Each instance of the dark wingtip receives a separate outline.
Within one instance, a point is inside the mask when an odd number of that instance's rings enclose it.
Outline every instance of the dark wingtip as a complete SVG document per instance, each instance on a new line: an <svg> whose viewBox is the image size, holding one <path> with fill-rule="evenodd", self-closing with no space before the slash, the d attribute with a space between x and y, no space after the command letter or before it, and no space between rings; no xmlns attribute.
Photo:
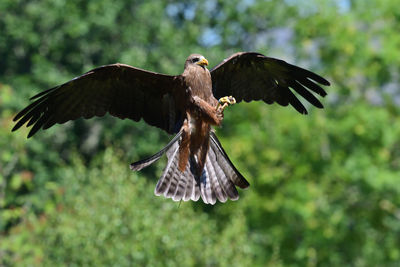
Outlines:
<svg viewBox="0 0 400 267"><path fill-rule="evenodd" d="M327 86L330 86L330 82L321 76L317 74L310 71L306 70L308 73L308 78L309 78L320 84Z"/></svg>
<svg viewBox="0 0 400 267"><path fill-rule="evenodd" d="M289 104L294 108L295 108L296 111L303 115L308 115L308 111L307 110L301 103L298 99L296 100L299 102L293 102L295 103L289 102Z"/></svg>
<svg viewBox="0 0 400 267"><path fill-rule="evenodd" d="M298 106L296 105L298 104L292 103L290 101L290 105L294 108L301 114L303 115L307 115L308 113L307 109L302 105L300 106L302 107Z"/></svg>
<svg viewBox="0 0 400 267"><path fill-rule="evenodd" d="M309 70L293 65L290 64L296 72L318 83L326 86L330 86L330 82L321 76Z"/></svg>
<svg viewBox="0 0 400 267"><path fill-rule="evenodd" d="M12 132L14 132L20 128L20 126L17 127L17 125L13 127L11 131Z"/></svg>
<svg viewBox="0 0 400 267"><path fill-rule="evenodd" d="M55 86L57 87L53 87L49 89L43 91L31 97L30 100L34 100L42 96L51 92L60 87L61 86Z"/></svg>
<svg viewBox="0 0 400 267"><path fill-rule="evenodd" d="M20 119L27 111L28 107L30 108L29 106L25 108L24 109L14 116L13 120L14 122Z"/></svg>
<svg viewBox="0 0 400 267"><path fill-rule="evenodd" d="M33 136L35 134L42 128L42 124L38 123L34 125L28 134L27 138L29 138Z"/></svg>
<svg viewBox="0 0 400 267"><path fill-rule="evenodd" d="M14 132L18 130L23 124L19 124L17 123L11 130L11 132ZM29 138L34 134L31 135L28 134L27 138Z"/></svg>
<svg viewBox="0 0 400 267"><path fill-rule="evenodd" d="M329 81L321 77L321 79L322 79L320 83L323 85L328 86L330 86L331 85Z"/></svg>
<svg viewBox="0 0 400 267"><path fill-rule="evenodd" d="M318 102L314 104L314 106L320 109L323 109L324 107L322 103L318 101Z"/></svg>
<svg viewBox="0 0 400 267"><path fill-rule="evenodd" d="M28 134L27 138L29 139L30 138L38 131L33 131L33 128Z"/></svg>

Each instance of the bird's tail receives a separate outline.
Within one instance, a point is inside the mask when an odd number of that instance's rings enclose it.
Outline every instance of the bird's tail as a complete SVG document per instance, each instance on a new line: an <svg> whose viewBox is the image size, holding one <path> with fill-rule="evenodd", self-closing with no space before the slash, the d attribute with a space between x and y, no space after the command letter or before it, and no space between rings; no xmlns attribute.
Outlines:
<svg viewBox="0 0 400 267"><path fill-rule="evenodd" d="M132 163L130 165L131 170L138 171L150 165L160 159L163 154L168 150L176 143L179 141L182 133L182 131L180 131L165 147L155 154L151 156L148 158Z"/></svg>
<svg viewBox="0 0 400 267"><path fill-rule="evenodd" d="M196 201L201 197L204 203L211 204L215 204L217 200L225 203L227 199L238 200L239 196L236 186L242 188L246 188L250 185L234 166L223 149L215 133L210 131L210 147L208 151L204 168L200 176L198 173L196 156L190 156L189 161L184 172L179 170L179 147L181 132L176 135L167 146L153 156L130 165L132 170L139 170L151 164L157 160L165 153L167 154L168 162L156 186L155 191L156 196L163 195L176 201L186 201L191 200Z"/></svg>

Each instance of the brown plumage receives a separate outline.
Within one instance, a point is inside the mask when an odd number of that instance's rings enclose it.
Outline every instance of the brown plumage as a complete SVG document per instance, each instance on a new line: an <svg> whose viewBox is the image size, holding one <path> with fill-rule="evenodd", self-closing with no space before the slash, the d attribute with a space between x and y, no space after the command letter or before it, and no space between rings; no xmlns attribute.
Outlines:
<svg viewBox="0 0 400 267"><path fill-rule="evenodd" d="M82 117L104 116L107 112L122 119L128 118L135 121L142 119L149 124L160 128L171 134L177 133L167 146L151 157L131 164L131 170L139 170L153 163L166 152L168 163L155 189L155 195L163 195L177 201L197 200L201 197L205 203L215 204L217 200L224 202L228 199L235 200L239 198L236 186L247 188L249 184L233 165L223 149L211 127L221 125L223 118L223 111L227 104L220 105L217 99L227 96L233 96L237 102L243 101L262 100L270 105L275 102L284 106L291 104L299 113L307 114L306 109L293 93L291 88L317 108L323 108L322 104L309 90L322 96L327 94L318 84L329 85L328 81L316 74L283 61L252 52L233 54L210 71L205 67L209 64L203 56L193 53L186 59L183 75L166 75L148 71L121 64L106 65L92 70L63 84L43 92L31 98L33 102L15 116L13 132L26 123L33 126L28 135L29 138L40 129L46 129L57 123L62 123Z"/></svg>

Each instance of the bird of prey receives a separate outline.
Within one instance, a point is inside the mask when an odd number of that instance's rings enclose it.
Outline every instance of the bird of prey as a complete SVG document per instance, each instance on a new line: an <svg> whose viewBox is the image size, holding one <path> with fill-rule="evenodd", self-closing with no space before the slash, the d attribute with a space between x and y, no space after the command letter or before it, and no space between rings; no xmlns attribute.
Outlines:
<svg viewBox="0 0 400 267"><path fill-rule="evenodd" d="M288 63L284 61L253 52L238 52L224 60L209 71L208 62L202 55L192 54L186 60L183 73L175 76L157 73L118 63L99 67L56 87L44 91L32 97L33 102L15 116L16 124L12 130L17 130L27 122L27 127L32 126L27 138L35 134L40 129L47 129L57 123L61 124L82 117L86 119L96 116L103 116L107 113L122 119L126 118L136 121L142 120L175 136L162 150L150 157L131 164L131 169L137 171L155 162L165 153L168 159L167 164L155 188L155 193L177 201L197 200L202 199L204 203L214 204L218 201L237 200L239 196L236 186L245 189L250 185L231 162L221 145L212 127L221 125L226 106L243 101L261 100L268 104L277 103L283 106L292 105L299 113L306 114L307 110L295 95L292 90L316 107L324 108L313 92L323 97L327 94L321 87L330 85L328 81L315 73Z"/></svg>

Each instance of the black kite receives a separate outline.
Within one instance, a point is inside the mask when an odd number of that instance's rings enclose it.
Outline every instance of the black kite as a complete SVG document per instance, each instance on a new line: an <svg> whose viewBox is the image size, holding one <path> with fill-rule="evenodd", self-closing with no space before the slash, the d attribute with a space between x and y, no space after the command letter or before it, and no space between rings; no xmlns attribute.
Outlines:
<svg viewBox="0 0 400 267"><path fill-rule="evenodd" d="M33 126L27 137L31 137L40 129L46 129L57 123L61 124L82 117L87 119L96 116L104 116L107 112L122 119L128 118L138 122L142 118L149 124L160 128L171 134L176 134L169 144L156 154L148 158L131 164L131 170L140 170L156 161L166 152L168 163L155 189L155 193L177 201L197 200L201 197L205 203L215 204L217 200L224 202L228 199L235 200L239 198L237 187L246 188L250 185L234 166L223 149L213 130L211 125L220 125L223 119L223 110L228 104L243 101L261 100L269 104L276 102L282 106L292 105L299 113L306 114L307 110L293 93L292 89L316 107L323 108L322 104L309 90L322 96L327 94L318 84L329 86L329 81L314 73L283 61L252 52L244 52L234 54L209 71L206 67L209 63L203 56L196 54L190 55L186 60L183 74L174 76L156 73L121 64L106 65L92 70L63 84L42 92L30 99L35 101L17 114L13 120L17 122L13 132L27 122L27 126Z"/></svg>

